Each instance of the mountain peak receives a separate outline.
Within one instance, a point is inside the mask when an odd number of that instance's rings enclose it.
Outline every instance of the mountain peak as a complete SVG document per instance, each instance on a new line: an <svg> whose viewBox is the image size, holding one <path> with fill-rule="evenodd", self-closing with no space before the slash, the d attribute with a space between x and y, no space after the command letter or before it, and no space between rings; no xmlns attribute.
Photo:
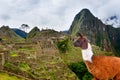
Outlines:
<svg viewBox="0 0 120 80"><path fill-rule="evenodd" d="M9 26L4 26L4 25L0 28L3 29L10 29Z"/></svg>
<svg viewBox="0 0 120 80"><path fill-rule="evenodd" d="M82 9L76 16L75 19L79 19L77 20L84 18L90 19L94 18L94 15L89 11L91 10L84 8L86 9Z"/></svg>
<svg viewBox="0 0 120 80"><path fill-rule="evenodd" d="M38 27L34 27L32 30L40 31Z"/></svg>
<svg viewBox="0 0 120 80"><path fill-rule="evenodd" d="M36 35L37 35L38 32L39 34L40 30L38 27L35 27L28 33L27 38L32 38Z"/></svg>
<svg viewBox="0 0 120 80"><path fill-rule="evenodd" d="M85 8L83 9L79 12L90 13L91 13L89 9Z"/></svg>
<svg viewBox="0 0 120 80"><path fill-rule="evenodd" d="M82 31L83 32L87 30L88 29L90 29L94 27L95 26L96 18L97 17L93 17L95 16L87 9L82 9L75 17L73 22L69 30L69 33L73 35L76 35L77 32L81 32ZM96 27L98 27L97 24Z"/></svg>

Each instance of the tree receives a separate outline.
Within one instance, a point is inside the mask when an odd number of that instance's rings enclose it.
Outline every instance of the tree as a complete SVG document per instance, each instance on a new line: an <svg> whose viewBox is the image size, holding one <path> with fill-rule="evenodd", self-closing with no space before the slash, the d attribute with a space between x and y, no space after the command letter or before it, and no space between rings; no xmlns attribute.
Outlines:
<svg viewBox="0 0 120 80"><path fill-rule="evenodd" d="M60 39L57 43L57 47L61 54L62 53L66 53L69 49L69 42L68 37L67 39L61 40Z"/></svg>
<svg viewBox="0 0 120 80"><path fill-rule="evenodd" d="M21 29L23 29L26 33L27 29L31 28L28 26L30 25L24 24L22 24L20 28Z"/></svg>
<svg viewBox="0 0 120 80"><path fill-rule="evenodd" d="M0 43L2 40L2 38L0 38Z"/></svg>

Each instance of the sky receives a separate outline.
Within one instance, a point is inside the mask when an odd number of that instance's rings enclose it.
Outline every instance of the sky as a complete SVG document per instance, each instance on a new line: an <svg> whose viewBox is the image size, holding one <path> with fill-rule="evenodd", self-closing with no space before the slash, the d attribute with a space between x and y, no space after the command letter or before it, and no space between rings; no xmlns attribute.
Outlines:
<svg viewBox="0 0 120 80"><path fill-rule="evenodd" d="M76 14L82 10L84 8L86 8L90 10L93 14L94 15L100 19L104 22L108 17L116 15L118 19L117 21L119 22L120 16L120 0L0 0L0 26L5 25L5 26L9 26L11 28L18 28L23 24L27 24L31 27L30 28L28 31L34 27L36 26L40 29L56 29L54 30L59 31L68 30L69 29Z"/></svg>

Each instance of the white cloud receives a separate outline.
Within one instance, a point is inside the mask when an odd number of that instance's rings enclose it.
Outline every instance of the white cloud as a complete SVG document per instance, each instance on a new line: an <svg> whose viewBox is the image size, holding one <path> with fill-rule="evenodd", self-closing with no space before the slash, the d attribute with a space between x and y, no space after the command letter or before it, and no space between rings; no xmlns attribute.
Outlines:
<svg viewBox="0 0 120 80"><path fill-rule="evenodd" d="M93 14L97 17L104 21L104 20L110 16L114 15L115 14L119 16L119 20L120 18L120 13L119 15L120 9L120 4L119 6L120 1L118 0L0 0L0 26L4 25L8 25L11 27L20 27L20 25L24 23L30 25L31 29L32 28L35 26L39 26L40 30L42 28L52 28L58 31L63 30L68 30L75 16L81 9L86 8L90 9Z"/></svg>

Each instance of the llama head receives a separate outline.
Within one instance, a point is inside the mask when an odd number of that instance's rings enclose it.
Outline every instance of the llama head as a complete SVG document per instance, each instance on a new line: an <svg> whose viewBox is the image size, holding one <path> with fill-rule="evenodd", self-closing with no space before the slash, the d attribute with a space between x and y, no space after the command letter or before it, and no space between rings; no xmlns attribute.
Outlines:
<svg viewBox="0 0 120 80"><path fill-rule="evenodd" d="M88 39L84 36L82 34L78 33L79 37L79 39L78 40L74 42L74 46L76 47L80 47L82 49L87 49L88 47Z"/></svg>

